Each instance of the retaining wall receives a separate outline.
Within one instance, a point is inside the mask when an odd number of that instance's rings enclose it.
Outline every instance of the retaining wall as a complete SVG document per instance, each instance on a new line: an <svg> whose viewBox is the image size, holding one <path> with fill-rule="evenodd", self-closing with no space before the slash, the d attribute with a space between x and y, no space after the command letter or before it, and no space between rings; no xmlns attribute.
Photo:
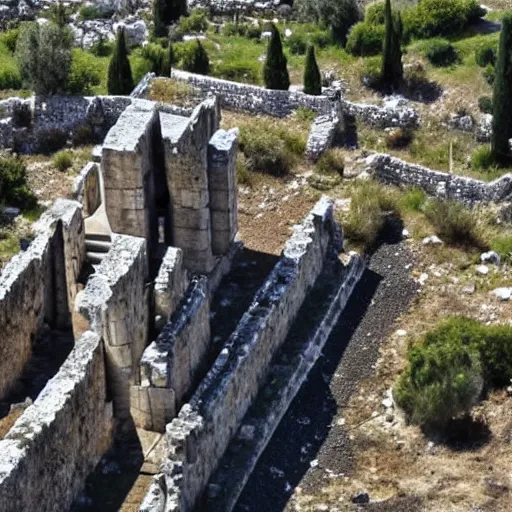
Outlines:
<svg viewBox="0 0 512 512"><path fill-rule="evenodd" d="M165 490L161 494L154 486L140 509L144 511L159 511L165 493L165 510L187 511L191 510L203 492L212 473L254 399L267 374L270 362L284 341L305 297L321 272L326 253L339 236L334 218L332 201L322 198L300 226L294 226L294 233L286 245L282 257L256 295L252 304L223 348L217 359L189 402L183 406L178 416L166 427L166 438L169 449L168 460L164 462L164 478L160 483L165 482Z"/></svg>
<svg viewBox="0 0 512 512"><path fill-rule="evenodd" d="M71 328L72 306L77 290L77 281L85 255L84 231L80 205L75 201L58 200L34 227L38 234L27 250L16 255L7 263L0 277L0 323L3 327L0 343L0 399L7 394L11 386L19 376L30 356L39 331L44 323L59 329Z"/></svg>
<svg viewBox="0 0 512 512"><path fill-rule="evenodd" d="M102 336L105 343L106 361L109 378L114 400L115 418L126 419L129 415L130 402L129 397L130 384L139 384L138 364L147 343L149 290L146 286L148 279L148 269L145 239L123 235L115 235L112 242L112 247L94 273L89 279L85 288L79 295L76 302L76 311L86 319L89 329Z"/></svg>
<svg viewBox="0 0 512 512"><path fill-rule="evenodd" d="M431 195L443 198L454 199L469 203L484 201L500 202L510 200L512 193L512 174L508 174L490 182L486 182L471 178L433 170L419 165L409 163L386 154L375 154L367 158L367 165L368 171L381 181L392 184L419 187Z"/></svg>
<svg viewBox="0 0 512 512"><path fill-rule="evenodd" d="M94 468L109 445L111 440L112 414L111 408L106 402L106 383L102 342L99 336L87 331L79 340L55 377L51 379L32 405L28 407L0 443L0 509L4 512L16 512L38 510L49 512L60 512L68 509L85 484L86 477Z"/></svg>
<svg viewBox="0 0 512 512"><path fill-rule="evenodd" d="M100 177L99 173L100 173L99 165L95 162L88 162L81 171L79 175L75 179L73 183L73 197L82 204L84 217L88 217L93 215L101 203Z"/></svg>

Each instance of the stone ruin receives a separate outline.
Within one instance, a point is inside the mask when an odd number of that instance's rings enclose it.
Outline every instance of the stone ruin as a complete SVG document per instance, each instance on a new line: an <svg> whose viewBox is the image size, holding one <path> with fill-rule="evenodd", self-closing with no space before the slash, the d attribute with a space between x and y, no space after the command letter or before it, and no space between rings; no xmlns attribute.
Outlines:
<svg viewBox="0 0 512 512"><path fill-rule="evenodd" d="M220 111L217 99L211 95L186 116L172 106L132 98L74 183L75 200L57 200L35 225L36 238L25 251L12 258L0 275L0 319L3 333L0 344L0 412L13 423L0 441L0 511L60 511L71 510L103 457L123 433L135 428L141 440L151 434L151 446L143 446L144 471L155 475L139 511L231 510L258 458L314 362L364 270L364 262L355 253L339 257L344 236L334 217L333 202L324 197L294 230L279 259L246 251L238 240L236 164L238 130L219 130ZM53 361L59 353L61 365L42 375L33 361L43 351Z"/></svg>

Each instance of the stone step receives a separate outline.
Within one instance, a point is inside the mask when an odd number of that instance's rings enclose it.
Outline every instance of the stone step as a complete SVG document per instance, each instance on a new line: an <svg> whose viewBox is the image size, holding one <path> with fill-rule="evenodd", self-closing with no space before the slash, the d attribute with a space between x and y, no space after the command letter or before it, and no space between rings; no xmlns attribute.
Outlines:
<svg viewBox="0 0 512 512"><path fill-rule="evenodd" d="M106 255L108 253L102 252L95 252L91 251L91 252L87 251L86 254L86 261L92 264L97 264L101 263L101 262Z"/></svg>
<svg viewBox="0 0 512 512"><path fill-rule="evenodd" d="M112 243L111 241L93 239L91 240L86 237L85 242L86 250L90 252L106 253L110 250Z"/></svg>
<svg viewBox="0 0 512 512"><path fill-rule="evenodd" d="M93 240L106 241L111 242L112 240L111 235L102 233L87 232L85 235L85 239L88 240Z"/></svg>

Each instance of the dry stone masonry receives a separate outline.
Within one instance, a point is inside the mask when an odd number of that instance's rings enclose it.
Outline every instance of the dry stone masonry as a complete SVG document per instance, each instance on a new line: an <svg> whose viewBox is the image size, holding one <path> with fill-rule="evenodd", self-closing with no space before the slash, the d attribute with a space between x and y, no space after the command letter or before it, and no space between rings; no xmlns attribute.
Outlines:
<svg viewBox="0 0 512 512"><path fill-rule="evenodd" d="M30 125L18 128L20 101L5 102L5 125L11 125L11 140L26 141L25 150L35 149L42 133L58 128L69 136L85 125L106 137L74 182L75 201L58 200L35 225L35 238L27 250L10 260L0 277L0 319L4 335L0 340L0 399L7 400L28 363L42 333L66 332L73 341L62 365L0 443L0 509L4 512L38 509L53 512L69 510L106 451L136 427L142 438L155 435L158 457L150 467L162 466L140 508L141 512L190 511L205 499L220 510L230 510L270 435L308 372L365 267L357 255L342 263L338 256L342 246L342 232L334 219L333 202L324 197L293 232L273 270L262 273L221 336L215 336L226 316L214 317L224 306L225 293L215 295L222 283L236 282L233 260L242 251L238 236L236 163L239 131L219 129L221 113L217 97L209 95L191 111L138 98L93 98L60 100L29 100ZM329 282L328 306L319 314L289 366L271 418L258 418L254 445L239 473L231 478L230 498L221 503L213 490L227 477L218 470L228 447L251 417L252 406L275 370L272 361L289 350L288 334L300 326L301 312L313 290L321 290ZM316 101L332 109L332 99L319 97ZM286 110L291 103L283 96L280 109ZM102 248L101 257L90 251L89 247Z"/></svg>

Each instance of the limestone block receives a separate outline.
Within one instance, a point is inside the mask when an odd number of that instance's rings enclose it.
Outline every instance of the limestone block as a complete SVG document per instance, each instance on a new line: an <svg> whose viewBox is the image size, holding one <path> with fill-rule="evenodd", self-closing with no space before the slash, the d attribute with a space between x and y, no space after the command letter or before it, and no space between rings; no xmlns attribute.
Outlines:
<svg viewBox="0 0 512 512"><path fill-rule="evenodd" d="M172 220L173 228L182 228L194 230L207 231L210 226L210 211L206 208L195 209L191 208L176 208Z"/></svg>
<svg viewBox="0 0 512 512"><path fill-rule="evenodd" d="M183 249L183 251L189 251L194 250L200 252L210 249L211 245L211 234L209 229L203 229L201 230L197 229L181 228L173 225L173 233L175 242L177 246ZM187 260L185 257L184 262L187 267Z"/></svg>

